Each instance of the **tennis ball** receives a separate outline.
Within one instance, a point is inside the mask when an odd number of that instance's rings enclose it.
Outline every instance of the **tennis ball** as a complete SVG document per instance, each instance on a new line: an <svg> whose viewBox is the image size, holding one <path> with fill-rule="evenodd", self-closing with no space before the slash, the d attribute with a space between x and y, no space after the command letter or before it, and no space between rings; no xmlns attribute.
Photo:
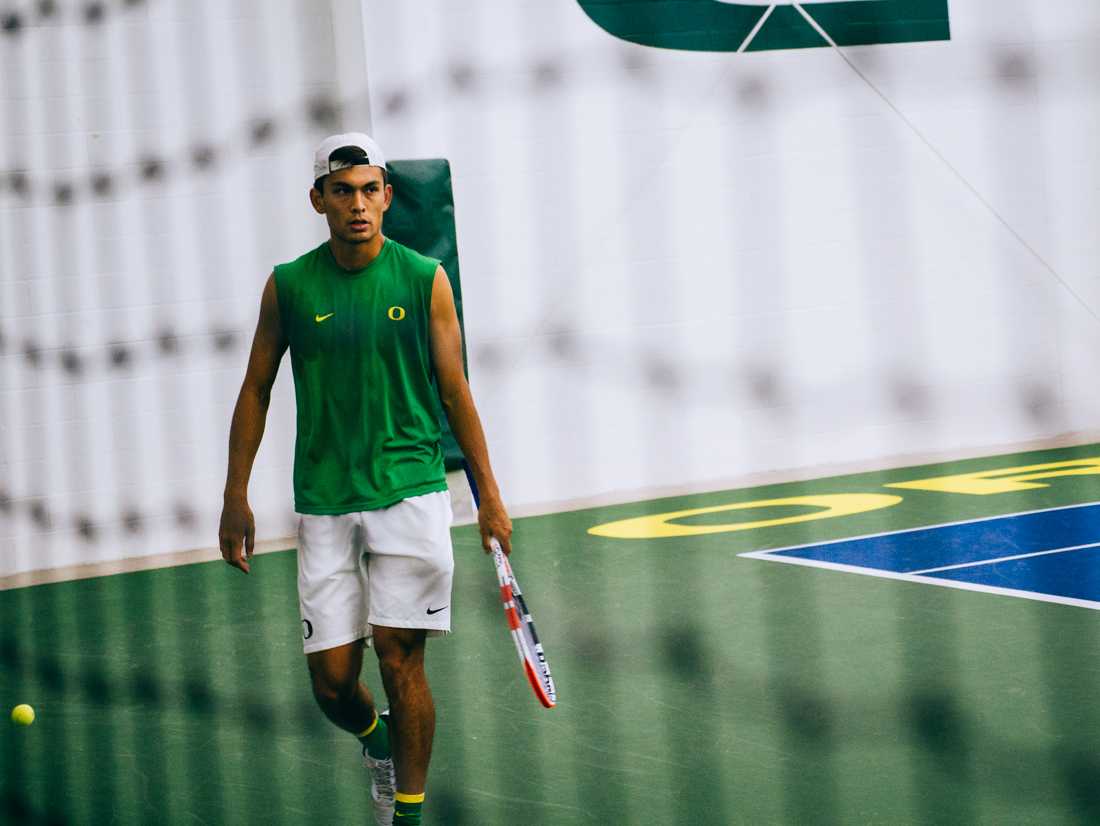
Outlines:
<svg viewBox="0 0 1100 826"><path fill-rule="evenodd" d="M14 723L19 725L28 726L34 722L35 718L35 712L32 706L25 704L19 704L11 711L11 718Z"/></svg>

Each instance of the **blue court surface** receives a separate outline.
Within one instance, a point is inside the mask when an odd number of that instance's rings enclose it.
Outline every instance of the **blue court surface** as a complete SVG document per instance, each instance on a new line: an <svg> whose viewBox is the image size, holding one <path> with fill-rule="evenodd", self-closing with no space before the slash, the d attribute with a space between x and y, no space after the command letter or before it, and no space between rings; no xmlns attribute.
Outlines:
<svg viewBox="0 0 1100 826"><path fill-rule="evenodd" d="M1100 609L1100 502L1077 505L786 548L745 553L743 557L811 566L869 575Z"/></svg>

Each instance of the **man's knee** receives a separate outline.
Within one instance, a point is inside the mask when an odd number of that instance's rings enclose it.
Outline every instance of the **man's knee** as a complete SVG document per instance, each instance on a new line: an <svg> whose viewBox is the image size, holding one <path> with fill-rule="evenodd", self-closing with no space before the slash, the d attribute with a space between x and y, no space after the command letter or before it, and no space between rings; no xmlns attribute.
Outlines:
<svg viewBox="0 0 1100 826"><path fill-rule="evenodd" d="M323 706L339 706L345 704L355 696L358 679L341 678L314 672L312 676L312 688L314 696L318 703Z"/></svg>
<svg viewBox="0 0 1100 826"><path fill-rule="evenodd" d="M313 693L318 703L322 705L342 705L354 697L358 689L361 658L347 656L348 652L333 650L309 655L308 662Z"/></svg>
<svg viewBox="0 0 1100 826"><path fill-rule="evenodd" d="M374 644L383 676L387 679L399 679L423 670L425 631L418 629L374 628Z"/></svg>

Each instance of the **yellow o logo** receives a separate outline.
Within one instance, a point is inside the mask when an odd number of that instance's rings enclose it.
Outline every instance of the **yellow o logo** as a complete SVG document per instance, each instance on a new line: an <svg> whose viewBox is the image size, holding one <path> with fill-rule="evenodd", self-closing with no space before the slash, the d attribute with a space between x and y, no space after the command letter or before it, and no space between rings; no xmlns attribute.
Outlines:
<svg viewBox="0 0 1100 826"><path fill-rule="evenodd" d="M406 313L403 307L397 306L393 306L389 308L387 315L392 321L399 321L405 318Z"/></svg>
<svg viewBox="0 0 1100 826"><path fill-rule="evenodd" d="M643 539L710 534L754 529L852 515L892 506L902 501L902 497L882 494L827 494L764 500L692 509L616 521L590 528L588 533L596 536L625 539ZM755 521L705 525L674 524L671 520L724 511L775 507L786 508L791 506L816 507L822 509L812 513Z"/></svg>

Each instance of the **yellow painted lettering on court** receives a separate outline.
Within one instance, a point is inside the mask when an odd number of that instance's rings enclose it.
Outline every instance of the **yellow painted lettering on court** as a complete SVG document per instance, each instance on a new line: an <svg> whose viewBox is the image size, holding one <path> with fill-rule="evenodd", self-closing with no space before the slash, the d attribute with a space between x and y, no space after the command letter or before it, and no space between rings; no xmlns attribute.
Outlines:
<svg viewBox="0 0 1100 826"><path fill-rule="evenodd" d="M393 306L389 308L387 315L392 321L399 321L405 318L406 313L405 309L399 306Z"/></svg>
<svg viewBox="0 0 1100 826"><path fill-rule="evenodd" d="M589 529L587 533L598 536L625 539L643 539L690 536L749 530L852 515L889 507L902 502L902 496L867 493L847 493L798 496L706 507L634 518L607 523ZM673 524L674 520L705 514L738 510L789 507L794 506L821 508L815 512L748 522L733 522L722 524L695 525Z"/></svg>
<svg viewBox="0 0 1100 826"><path fill-rule="evenodd" d="M1036 480L1068 476L1093 475L1100 474L1100 457L1096 457L1034 465L983 471L888 484L884 487L977 495L986 495L1016 492L1050 487Z"/></svg>

